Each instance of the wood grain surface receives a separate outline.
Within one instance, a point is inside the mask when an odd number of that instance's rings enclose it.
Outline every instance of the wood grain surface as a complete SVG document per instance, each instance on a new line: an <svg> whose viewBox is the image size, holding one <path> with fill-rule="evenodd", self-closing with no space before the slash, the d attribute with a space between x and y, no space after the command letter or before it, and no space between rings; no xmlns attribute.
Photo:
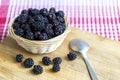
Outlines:
<svg viewBox="0 0 120 80"><path fill-rule="evenodd" d="M0 80L90 80L90 78L87 70L83 60L82 59L79 53L77 53L78 55L77 59L73 61L69 61L66 56L71 50L70 50L68 45L71 40L76 38L84 40L89 43L90 47L91 47L89 51L87 53L89 60L91 64L99 79L100 80L120 80L120 43L109 39L105 38L83 31L77 29L71 28L72 31L69 34L66 38L61 46L55 51L49 54L43 55L36 55L26 51L22 48L18 46L16 42L12 39L8 37L5 39L3 43L0 43ZM24 68L23 64L21 63L17 63L15 60L15 55L20 53L23 54L25 59L30 57L34 59L36 65L37 64L38 64L42 66L44 70L42 74L38 75L34 75L31 70L33 69L31 68ZM43 56L48 56L52 59L55 57L61 57L63 61L62 60L61 69L59 72L51 72L52 64L49 66L44 66L41 62L41 60Z"/></svg>

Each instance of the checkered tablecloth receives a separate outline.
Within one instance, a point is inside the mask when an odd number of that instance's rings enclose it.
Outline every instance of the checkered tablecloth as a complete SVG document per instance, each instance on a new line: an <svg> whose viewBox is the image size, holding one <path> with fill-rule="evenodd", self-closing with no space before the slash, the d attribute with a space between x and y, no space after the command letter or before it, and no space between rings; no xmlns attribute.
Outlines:
<svg viewBox="0 0 120 80"><path fill-rule="evenodd" d="M3 40L7 35L7 29L9 21L20 13L22 9L35 8L40 9L44 7L49 9L50 7L54 7L58 10L63 10L69 21L71 25L72 26L83 30L88 31L92 33L116 40L119 41L120 41L120 0L0 0L0 40Z"/></svg>

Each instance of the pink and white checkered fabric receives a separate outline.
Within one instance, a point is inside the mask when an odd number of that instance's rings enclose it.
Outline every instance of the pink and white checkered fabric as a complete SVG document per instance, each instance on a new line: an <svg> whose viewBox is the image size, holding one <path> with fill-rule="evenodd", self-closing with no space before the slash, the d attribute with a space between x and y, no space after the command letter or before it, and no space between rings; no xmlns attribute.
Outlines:
<svg viewBox="0 0 120 80"><path fill-rule="evenodd" d="M62 10L66 13L65 14L70 22L71 26L73 26L80 29L94 33L98 35L100 35L109 38L119 41L120 41L120 0L0 0L0 40L3 40L7 35L7 29L9 21L9 20L13 18L19 14L20 14L21 10L31 8L35 8L39 9L44 7L49 9L50 7L54 7L58 10Z"/></svg>

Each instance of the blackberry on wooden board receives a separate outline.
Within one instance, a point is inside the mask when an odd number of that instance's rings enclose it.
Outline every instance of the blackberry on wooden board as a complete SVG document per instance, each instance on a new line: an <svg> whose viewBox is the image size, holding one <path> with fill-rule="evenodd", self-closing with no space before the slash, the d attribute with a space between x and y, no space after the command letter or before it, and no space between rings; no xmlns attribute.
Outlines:
<svg viewBox="0 0 120 80"><path fill-rule="evenodd" d="M39 65L34 65L33 69L32 70L34 74L41 74L43 71L43 67Z"/></svg>
<svg viewBox="0 0 120 80"><path fill-rule="evenodd" d="M53 72L57 72L60 71L60 65L58 63L57 65L53 65L52 70Z"/></svg>
<svg viewBox="0 0 120 80"><path fill-rule="evenodd" d="M21 54L17 54L16 57L16 61L18 62L22 62L23 58L23 55Z"/></svg>
<svg viewBox="0 0 120 80"><path fill-rule="evenodd" d="M25 68L29 68L33 66L34 64L34 62L32 58L28 58L26 59L25 59L24 63L23 63L25 67Z"/></svg>
<svg viewBox="0 0 120 80"><path fill-rule="evenodd" d="M55 57L53 60L53 64L61 64L62 60L61 57Z"/></svg>
<svg viewBox="0 0 120 80"><path fill-rule="evenodd" d="M68 59L71 60L75 60L77 58L77 54L73 52L69 52L69 54L67 54Z"/></svg>
<svg viewBox="0 0 120 80"><path fill-rule="evenodd" d="M46 56L42 58L42 61L44 65L50 65L51 64L51 60L50 57L49 57Z"/></svg>

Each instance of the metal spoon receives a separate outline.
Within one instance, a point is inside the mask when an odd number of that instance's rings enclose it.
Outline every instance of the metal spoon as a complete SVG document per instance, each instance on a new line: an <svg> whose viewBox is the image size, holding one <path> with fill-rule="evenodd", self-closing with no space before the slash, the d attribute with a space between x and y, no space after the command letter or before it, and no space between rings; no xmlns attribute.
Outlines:
<svg viewBox="0 0 120 80"><path fill-rule="evenodd" d="M98 79L90 64L87 57L86 53L89 49L90 48L89 44L82 40L78 39L75 39L70 42L70 47L71 49L80 53L81 53L81 54L86 65L90 76L91 78L91 80L98 80Z"/></svg>

